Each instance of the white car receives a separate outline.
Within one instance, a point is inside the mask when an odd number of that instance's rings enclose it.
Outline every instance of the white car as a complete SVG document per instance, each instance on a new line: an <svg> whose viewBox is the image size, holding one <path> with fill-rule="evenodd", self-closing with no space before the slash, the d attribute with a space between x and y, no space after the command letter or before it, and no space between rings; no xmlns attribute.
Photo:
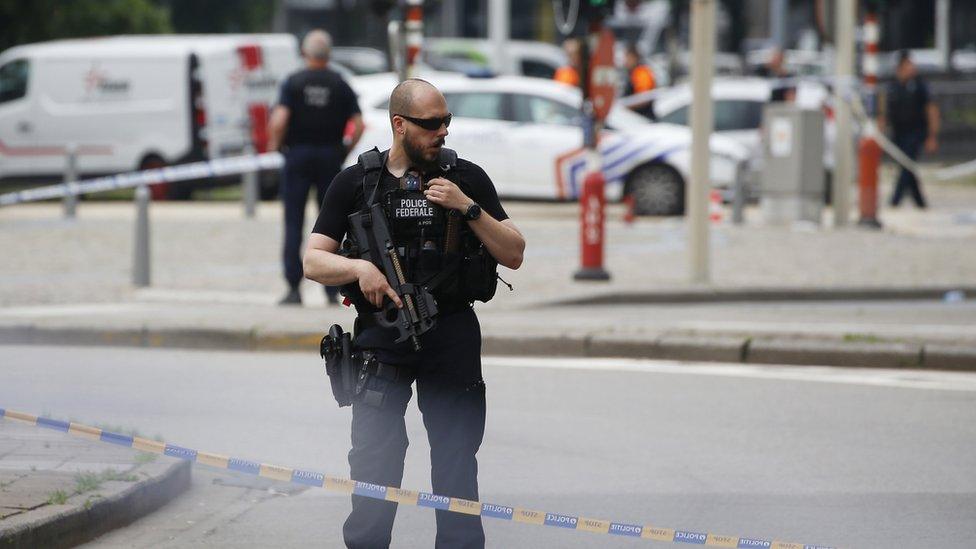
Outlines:
<svg viewBox="0 0 976 549"><path fill-rule="evenodd" d="M558 68L568 63L568 58L561 48L549 43L533 41L511 40L506 42L506 54L504 60L498 60L492 41L483 39L461 38L426 38L421 52L427 64L440 70L471 73L471 69L481 68L483 73L487 68L497 74L530 76L540 78L551 79Z"/></svg>
<svg viewBox="0 0 976 549"><path fill-rule="evenodd" d="M421 74L442 91L454 116L446 144L485 169L495 184L500 196L514 198L573 200L578 197L587 165L587 153L582 148L582 134L579 128L580 93L577 89L555 82L525 77L470 78L450 73ZM691 135L687 128L671 124L654 124L626 109L614 107L611 111L599 144L608 200L620 200L627 194L634 195L637 214L658 215L678 215L684 212L686 182L690 179ZM388 109L389 93L397 82L394 75L372 75L353 79L350 83L359 96L367 129L358 146L347 159L348 164L355 162L359 153L375 146L385 150L392 143ZM731 187L736 178L744 175L748 151L731 139L713 135L710 144L712 186Z"/></svg>
<svg viewBox="0 0 976 549"><path fill-rule="evenodd" d="M767 79L757 78L718 78L713 81L712 91L714 119L714 130L717 134L733 139L748 149L750 157L749 163L750 179L757 180L763 164L763 151L760 128L763 108L769 101L775 82ZM824 143L823 162L828 175L833 172L834 160L833 144L836 131L830 105L830 96L826 86L814 80L797 80L795 103L803 109L823 110L825 114L824 125ZM686 84L667 89L658 90L654 100L654 113L658 121L683 125L689 125L689 113L692 94L690 86Z"/></svg>

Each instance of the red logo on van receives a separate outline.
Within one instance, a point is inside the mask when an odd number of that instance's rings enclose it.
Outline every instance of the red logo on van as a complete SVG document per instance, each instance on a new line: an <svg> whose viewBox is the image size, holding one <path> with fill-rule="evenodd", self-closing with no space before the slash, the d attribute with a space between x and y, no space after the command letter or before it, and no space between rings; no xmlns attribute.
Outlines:
<svg viewBox="0 0 976 549"><path fill-rule="evenodd" d="M100 92L113 93L125 92L129 90L129 81L120 79L112 79L107 76L105 72L98 69L97 66L93 66L86 74L84 78L86 92L90 93L96 90Z"/></svg>

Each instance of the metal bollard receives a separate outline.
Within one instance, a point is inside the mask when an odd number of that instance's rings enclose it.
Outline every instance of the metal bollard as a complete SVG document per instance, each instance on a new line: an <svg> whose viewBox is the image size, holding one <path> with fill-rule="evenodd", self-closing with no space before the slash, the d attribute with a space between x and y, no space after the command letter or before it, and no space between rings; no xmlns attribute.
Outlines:
<svg viewBox="0 0 976 549"><path fill-rule="evenodd" d="M135 223L134 254L133 259L133 284L137 287L148 287L150 283L150 233L149 218L150 192L146 185L139 185L135 192L135 197L137 212Z"/></svg>
<svg viewBox="0 0 976 549"><path fill-rule="evenodd" d="M242 179L243 194L245 217L250 219L255 217L257 199L258 199L258 171L248 171L243 174ZM253 145L247 142L244 149L244 156L252 156L255 152Z"/></svg>
<svg viewBox="0 0 976 549"><path fill-rule="evenodd" d="M77 158L78 146L74 143L69 143L65 148L65 163L63 181L66 185L78 181ZM67 192L62 200L65 218L75 218L78 199L77 195L73 192Z"/></svg>
<svg viewBox="0 0 976 549"><path fill-rule="evenodd" d="M735 178L732 201L732 222L736 225L741 225L744 220L744 210L746 199L746 187L744 178L740 176Z"/></svg>

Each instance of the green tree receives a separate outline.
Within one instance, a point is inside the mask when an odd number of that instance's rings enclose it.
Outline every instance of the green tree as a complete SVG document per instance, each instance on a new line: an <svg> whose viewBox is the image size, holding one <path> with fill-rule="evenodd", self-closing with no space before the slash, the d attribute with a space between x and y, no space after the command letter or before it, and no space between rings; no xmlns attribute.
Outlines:
<svg viewBox="0 0 976 549"><path fill-rule="evenodd" d="M233 33L270 32L274 10L274 0L156 0L158 4L167 7L171 15L171 20L174 31L180 33Z"/></svg>
<svg viewBox="0 0 976 549"><path fill-rule="evenodd" d="M56 39L123 34L143 34L166 33L172 31L168 9L150 0L32 0L27 2L20 0L0 0L0 51L15 45Z"/></svg>

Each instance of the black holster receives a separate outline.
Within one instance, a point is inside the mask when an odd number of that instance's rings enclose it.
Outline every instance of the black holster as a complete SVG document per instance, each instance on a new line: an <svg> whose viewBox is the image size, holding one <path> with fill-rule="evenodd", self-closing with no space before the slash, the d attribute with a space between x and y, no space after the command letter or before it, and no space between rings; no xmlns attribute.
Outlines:
<svg viewBox="0 0 976 549"><path fill-rule="evenodd" d="M349 406L355 399L373 407L383 407L387 390L390 384L400 381L400 371L398 367L379 362L372 350L354 348L351 334L343 331L340 325L333 325L327 335L322 338L320 345L320 354L325 361L326 371L329 377L333 395L340 407Z"/></svg>
<svg viewBox="0 0 976 549"><path fill-rule="evenodd" d="M355 384L359 374L359 369L353 359L352 338L350 332L344 332L340 326L336 324L331 327L328 334L323 337L320 344L320 354L325 362L326 371L329 377L333 395L340 407L351 405Z"/></svg>

